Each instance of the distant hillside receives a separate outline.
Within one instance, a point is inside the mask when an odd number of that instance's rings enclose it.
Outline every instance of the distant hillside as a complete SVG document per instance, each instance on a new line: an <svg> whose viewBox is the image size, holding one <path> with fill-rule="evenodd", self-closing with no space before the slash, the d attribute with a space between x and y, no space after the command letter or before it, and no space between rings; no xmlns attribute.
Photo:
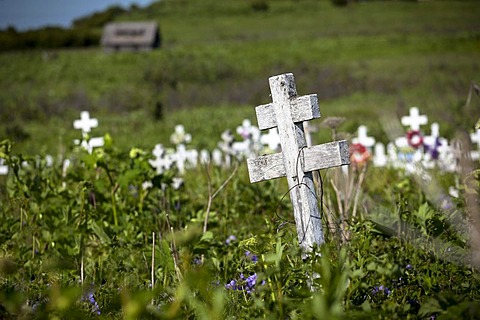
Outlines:
<svg viewBox="0 0 480 320"><path fill-rule="evenodd" d="M299 8L311 6L311 2L318 3L311 8L318 7L323 0L310 1L302 0L242 0L163 0L154 2L150 5L142 8L134 4L127 8L116 5L101 11L74 19L72 28L47 27L21 32L12 27L0 31L0 51L63 48L99 46L102 28L106 23L117 20L124 21L161 20L166 17L202 20L201 24L221 16L236 16L249 15L257 13L276 13L287 10L294 12ZM339 6L345 6L352 3L359 2L358 0L330 0L332 4Z"/></svg>
<svg viewBox="0 0 480 320"><path fill-rule="evenodd" d="M122 16L128 16L139 10L138 6L132 5L128 10L119 6L112 6L102 11L96 12L90 15L84 16L74 20L72 28L50 27L50 26L28 31L20 32L12 27L0 31L0 51L39 49L68 48L75 47L85 47L98 46L100 41L102 28L105 24Z"/></svg>
<svg viewBox="0 0 480 320"><path fill-rule="evenodd" d="M23 124L58 117L66 117L66 113L87 110L113 115L142 111L156 119L181 108L254 106L266 102L269 95L267 77L287 72L294 72L301 93L317 93L324 106L328 105L336 116L349 117L344 126L352 128L378 120L379 114L385 110L405 114L408 106L417 105L444 129L453 131L454 126L468 127L472 119L479 119L480 108L463 109L470 82L479 80L478 50L480 43L480 1L362 1L339 7L329 1L311 0L270 0L266 9L253 0L162 0L144 8L130 8L123 12L112 10L109 18L118 21L156 21L161 28L162 48L151 52L107 54L88 39L83 43L92 46L87 50L28 50L0 53L0 122L8 125L0 127L0 136L13 136L20 139L29 127ZM77 19L75 28L64 30L47 29L44 36L52 37L57 32L71 32L101 35L101 16L97 14ZM382 135L378 126L372 126L373 134ZM24 48L36 48L31 41ZM3 33L16 33L14 29Z"/></svg>

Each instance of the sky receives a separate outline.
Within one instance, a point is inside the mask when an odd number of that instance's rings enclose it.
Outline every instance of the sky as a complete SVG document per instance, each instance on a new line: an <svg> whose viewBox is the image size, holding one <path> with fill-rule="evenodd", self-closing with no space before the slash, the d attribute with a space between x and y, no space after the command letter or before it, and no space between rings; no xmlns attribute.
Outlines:
<svg viewBox="0 0 480 320"><path fill-rule="evenodd" d="M47 25L54 26L70 27L73 20L80 17L105 9L110 6L117 5L127 8L132 4L136 4L142 7L153 2L153 0L0 0L0 29L4 29L9 26L13 26L20 31L42 27Z"/></svg>

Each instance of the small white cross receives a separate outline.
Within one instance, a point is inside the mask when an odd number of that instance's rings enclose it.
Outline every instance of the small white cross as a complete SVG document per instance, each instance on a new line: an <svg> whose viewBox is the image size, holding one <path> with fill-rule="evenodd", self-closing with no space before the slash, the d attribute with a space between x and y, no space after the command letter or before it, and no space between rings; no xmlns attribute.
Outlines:
<svg viewBox="0 0 480 320"><path fill-rule="evenodd" d="M437 123L432 123L431 126L431 132L430 136L425 136L424 139L424 144L428 146L435 146L437 139L439 136L439 124Z"/></svg>
<svg viewBox="0 0 480 320"><path fill-rule="evenodd" d="M178 145L184 143L190 143L192 138L190 134L186 133L184 126L180 124L175 126L175 132L171 135L170 140L174 145Z"/></svg>
<svg viewBox="0 0 480 320"><path fill-rule="evenodd" d="M7 175L8 173L8 166L4 165L3 166L4 161L5 160L0 158L0 175Z"/></svg>
<svg viewBox="0 0 480 320"><path fill-rule="evenodd" d="M208 150L207 150L204 149L200 151L200 163L205 165L210 163L210 154Z"/></svg>
<svg viewBox="0 0 480 320"><path fill-rule="evenodd" d="M395 146L400 149L409 147L408 140L406 137L399 137L395 139Z"/></svg>
<svg viewBox="0 0 480 320"><path fill-rule="evenodd" d="M280 137L278 133L278 129L276 128L270 128L268 134L261 135L260 140L261 143L268 146L269 151L279 151L280 145Z"/></svg>
<svg viewBox="0 0 480 320"><path fill-rule="evenodd" d="M88 140L84 140L81 142L81 146L85 148L90 155L93 151L93 148L100 147L102 147L104 144L104 138L102 137L93 137L95 138L91 138Z"/></svg>
<svg viewBox="0 0 480 320"><path fill-rule="evenodd" d="M54 159L53 156L52 156L48 154L45 157L46 162L46 166L48 167L52 167L54 163Z"/></svg>
<svg viewBox="0 0 480 320"><path fill-rule="evenodd" d="M480 129L477 129L476 132L470 134L470 137L472 142L477 144L477 148L480 148Z"/></svg>
<svg viewBox="0 0 480 320"><path fill-rule="evenodd" d="M431 132L430 136L426 136L424 139L424 145L426 146L426 150L436 150L438 153L437 163L440 167L442 165L440 162L444 161L447 157L446 153L449 152L448 141L444 138L440 137L439 124L434 122L431 126ZM430 160L436 160L431 158L431 151L429 155L428 152L425 156L427 163L426 167L431 167L432 164L427 162Z"/></svg>
<svg viewBox="0 0 480 320"><path fill-rule="evenodd" d="M419 109L416 107L412 107L409 112L409 116L405 116L401 118L401 121L402 125L406 126L410 126L411 130L417 131L419 130L421 125L424 125L428 123L428 119L427 116L419 114Z"/></svg>
<svg viewBox="0 0 480 320"><path fill-rule="evenodd" d="M212 151L212 159L213 163L217 166L222 166L222 152L218 149L217 148ZM225 165L229 166L229 163Z"/></svg>
<svg viewBox="0 0 480 320"><path fill-rule="evenodd" d="M186 166L188 161L193 167L197 165L198 154L198 150L186 150L186 148L184 144L178 144L176 153L172 155L172 158L175 162L180 174L186 173L185 172Z"/></svg>
<svg viewBox="0 0 480 320"><path fill-rule="evenodd" d="M374 152L374 156L373 160L374 166L379 167L384 167L387 163L387 157L385 153L385 146L381 143L376 143L375 145Z"/></svg>
<svg viewBox="0 0 480 320"><path fill-rule="evenodd" d="M260 131L257 127L252 125L250 120L248 119L244 119L241 126L237 127L236 132L245 140L252 140L256 141L259 139L260 135Z"/></svg>
<svg viewBox="0 0 480 320"><path fill-rule="evenodd" d="M353 144L358 143L364 146L365 147L370 148L374 146L375 144L375 138L367 136L367 127L363 125L360 125L358 129L358 134L357 138L353 138L352 140Z"/></svg>
<svg viewBox="0 0 480 320"><path fill-rule="evenodd" d="M77 129L81 129L83 134L85 135L87 133L91 131L91 129L98 126L98 120L96 119L90 119L90 116L88 111L82 111L80 116L80 120L75 120L73 124L74 128Z"/></svg>
<svg viewBox="0 0 480 320"><path fill-rule="evenodd" d="M156 169L157 174L161 174L166 170L170 169L173 163L173 161L170 157L166 156L166 154L165 150L161 144L157 144L153 150L152 153L155 157L155 159L151 160L149 160L150 165L154 168Z"/></svg>
<svg viewBox="0 0 480 320"><path fill-rule="evenodd" d="M234 154L238 160L249 157L251 152L251 144L252 144L250 140L243 140L245 141L234 142L232 145L232 149Z"/></svg>

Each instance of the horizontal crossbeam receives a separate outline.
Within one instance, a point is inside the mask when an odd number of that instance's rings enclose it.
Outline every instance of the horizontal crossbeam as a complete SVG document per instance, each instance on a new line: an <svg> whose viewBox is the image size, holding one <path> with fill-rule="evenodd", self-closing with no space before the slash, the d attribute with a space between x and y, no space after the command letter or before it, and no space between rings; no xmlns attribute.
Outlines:
<svg viewBox="0 0 480 320"><path fill-rule="evenodd" d="M317 95L315 93L314 94L302 96L293 98L290 108L293 122L295 123L307 121L318 118L320 118L320 112ZM272 103L261 105L256 107L256 112L259 130L264 130L276 127L277 125L277 118L275 114L274 108Z"/></svg>
<svg viewBox="0 0 480 320"><path fill-rule="evenodd" d="M350 164L348 145L345 140L342 140L304 148L299 150L298 155L303 172L309 172L339 166ZM251 183L263 181L286 176L286 171L282 152L277 154L266 155L247 160L247 164Z"/></svg>

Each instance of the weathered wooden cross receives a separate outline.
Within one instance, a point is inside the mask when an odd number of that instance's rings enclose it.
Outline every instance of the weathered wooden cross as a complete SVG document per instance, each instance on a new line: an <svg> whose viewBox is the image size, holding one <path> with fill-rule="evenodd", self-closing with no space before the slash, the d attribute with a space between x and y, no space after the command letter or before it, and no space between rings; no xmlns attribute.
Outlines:
<svg viewBox="0 0 480 320"><path fill-rule="evenodd" d="M290 192L290 196L293 206L298 238L301 248L306 251L311 251L314 245L321 245L324 241L320 214L313 179L312 171L349 164L349 154L347 142L343 140L310 147L307 148L303 122L321 117L317 97L316 95L297 96L293 74L289 73L269 78L272 99L272 103L255 107L259 129L263 130L277 127L279 131L282 152L247 160L248 169L251 183L282 177L286 175Z"/></svg>

